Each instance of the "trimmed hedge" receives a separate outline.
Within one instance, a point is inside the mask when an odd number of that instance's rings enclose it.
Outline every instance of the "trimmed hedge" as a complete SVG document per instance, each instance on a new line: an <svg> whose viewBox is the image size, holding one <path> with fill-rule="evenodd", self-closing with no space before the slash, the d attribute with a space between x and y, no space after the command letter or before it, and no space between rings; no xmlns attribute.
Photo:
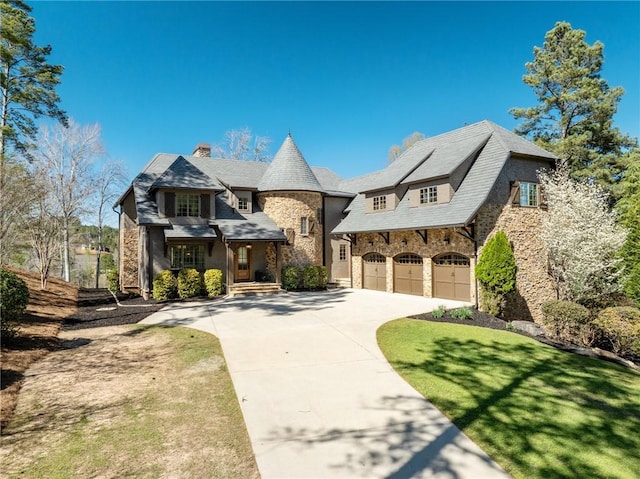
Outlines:
<svg viewBox="0 0 640 479"><path fill-rule="evenodd" d="M308 290L325 289L328 281L328 274L325 266L315 265L306 265L301 268L294 265L287 265L282 268L282 285L285 290L295 290L304 289Z"/></svg>
<svg viewBox="0 0 640 479"><path fill-rule="evenodd" d="M118 293L120 289L119 282L119 274L117 269L109 269L106 274L108 290L114 293Z"/></svg>
<svg viewBox="0 0 640 479"><path fill-rule="evenodd" d="M177 298L177 281L171 270L165 270L154 275L153 284L153 298L157 300L165 300Z"/></svg>
<svg viewBox="0 0 640 479"><path fill-rule="evenodd" d="M550 337L565 341L581 344L590 345L595 338L590 323L589 325L590 313L587 308L579 304L567 301L553 300L543 304L542 308L543 318L543 322L546 332Z"/></svg>
<svg viewBox="0 0 640 479"><path fill-rule="evenodd" d="M611 344L612 350L615 354L626 355L633 353L640 355L640 309L632 307L610 307L599 312L593 324L606 340Z"/></svg>
<svg viewBox="0 0 640 479"><path fill-rule="evenodd" d="M178 296L181 298L190 298L200 296L203 290L203 283L201 275L196 269L190 268L185 268L179 271L177 279L177 284Z"/></svg>
<svg viewBox="0 0 640 479"><path fill-rule="evenodd" d="M205 271L204 276L204 284L206 292L209 297L212 297L220 295L223 293L223 274L221 270L217 269L210 269Z"/></svg>
<svg viewBox="0 0 640 479"><path fill-rule="evenodd" d="M301 281L300 275L300 271L298 267L294 265L287 265L282 268L282 285L284 289L289 290L299 289Z"/></svg>

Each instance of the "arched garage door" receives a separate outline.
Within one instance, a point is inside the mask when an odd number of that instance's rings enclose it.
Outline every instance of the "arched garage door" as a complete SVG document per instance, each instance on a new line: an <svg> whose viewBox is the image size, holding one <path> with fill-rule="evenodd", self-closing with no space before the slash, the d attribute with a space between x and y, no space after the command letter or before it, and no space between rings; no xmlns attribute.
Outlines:
<svg viewBox="0 0 640 479"><path fill-rule="evenodd" d="M394 292L418 295L422 296L424 291L423 280L423 261L422 257L414 254L402 254L395 257L394 262Z"/></svg>
<svg viewBox="0 0 640 479"><path fill-rule="evenodd" d="M378 253L370 253L363 256L363 288L381 291L386 291L386 257Z"/></svg>
<svg viewBox="0 0 640 479"><path fill-rule="evenodd" d="M446 299L450 299L464 301L470 301L470 259L461 255L451 253L438 256L433 261L433 297Z"/></svg>

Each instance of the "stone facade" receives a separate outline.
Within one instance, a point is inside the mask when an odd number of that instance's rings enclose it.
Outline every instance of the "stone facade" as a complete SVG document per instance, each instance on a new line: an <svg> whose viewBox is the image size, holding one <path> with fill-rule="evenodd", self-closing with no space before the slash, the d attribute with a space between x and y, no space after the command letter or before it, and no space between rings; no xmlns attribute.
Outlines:
<svg viewBox="0 0 640 479"><path fill-rule="evenodd" d="M134 224L134 227L128 228L121 227L120 232L120 247L121 275L120 280L121 288L139 290L139 269L138 248L139 238L138 229Z"/></svg>
<svg viewBox="0 0 640 479"><path fill-rule="evenodd" d="M548 274L546 250L540 236L542 216L547 212L539 208L515 207L510 205L492 204L485 204L479 211L476 221L476 232L479 246L478 257L481 253L482 248L488 239L500 230L504 231L512 246L518 269L516 280L517 292L510 299L505 310L505 319L512 320L532 320L538 322L542 320L541 306L544 302L555 297L555 293L551 279Z"/></svg>
<svg viewBox="0 0 640 479"><path fill-rule="evenodd" d="M321 215L323 203L321 194L313 192L270 192L258 194L258 202L261 209L281 228L286 232L291 234L290 245L281 247L281 255L282 265L293 264L301 265L310 264L323 265L323 227ZM300 222L302 217L308 218L308 226L309 230L307 235L300 234Z"/></svg>

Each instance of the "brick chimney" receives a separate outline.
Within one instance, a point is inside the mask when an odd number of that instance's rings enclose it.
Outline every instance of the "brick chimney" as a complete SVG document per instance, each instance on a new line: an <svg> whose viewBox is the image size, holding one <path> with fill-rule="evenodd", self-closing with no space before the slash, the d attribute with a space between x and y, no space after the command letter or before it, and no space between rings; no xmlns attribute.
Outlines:
<svg viewBox="0 0 640 479"><path fill-rule="evenodd" d="M211 148L210 144L206 143L199 143L195 148L193 152L192 156L199 157L210 157L211 155Z"/></svg>

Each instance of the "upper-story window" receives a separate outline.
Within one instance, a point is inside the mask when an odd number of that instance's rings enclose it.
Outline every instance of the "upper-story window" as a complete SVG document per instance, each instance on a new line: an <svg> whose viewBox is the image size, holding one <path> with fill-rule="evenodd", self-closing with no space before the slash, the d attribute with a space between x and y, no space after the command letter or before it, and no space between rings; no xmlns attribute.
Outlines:
<svg viewBox="0 0 640 479"><path fill-rule="evenodd" d="M196 194L176 194L176 212L177 216L184 216L195 217L200 216L200 195Z"/></svg>
<svg viewBox="0 0 640 479"><path fill-rule="evenodd" d="M238 210L241 211L248 211L249 207L249 202L248 198L244 197L238 197Z"/></svg>
<svg viewBox="0 0 640 479"><path fill-rule="evenodd" d="M300 220L300 234L303 235L308 235L309 230L308 229L308 218L306 217L301 217Z"/></svg>
<svg viewBox="0 0 640 479"><path fill-rule="evenodd" d="M377 196L373 197L373 209L374 211L385 210L386 208L386 195L379 195L381 196Z"/></svg>
<svg viewBox="0 0 640 479"><path fill-rule="evenodd" d="M536 207L539 205L538 198L539 200L538 191L538 185L534 183L521 182L519 186L520 186L520 206Z"/></svg>
<svg viewBox="0 0 640 479"><path fill-rule="evenodd" d="M346 246L345 244L340 244L339 247L339 261L346 261L347 257L347 253Z"/></svg>
<svg viewBox="0 0 640 479"><path fill-rule="evenodd" d="M437 203L438 201L438 190L437 186L431 186L420 189L420 204L424 204Z"/></svg>

